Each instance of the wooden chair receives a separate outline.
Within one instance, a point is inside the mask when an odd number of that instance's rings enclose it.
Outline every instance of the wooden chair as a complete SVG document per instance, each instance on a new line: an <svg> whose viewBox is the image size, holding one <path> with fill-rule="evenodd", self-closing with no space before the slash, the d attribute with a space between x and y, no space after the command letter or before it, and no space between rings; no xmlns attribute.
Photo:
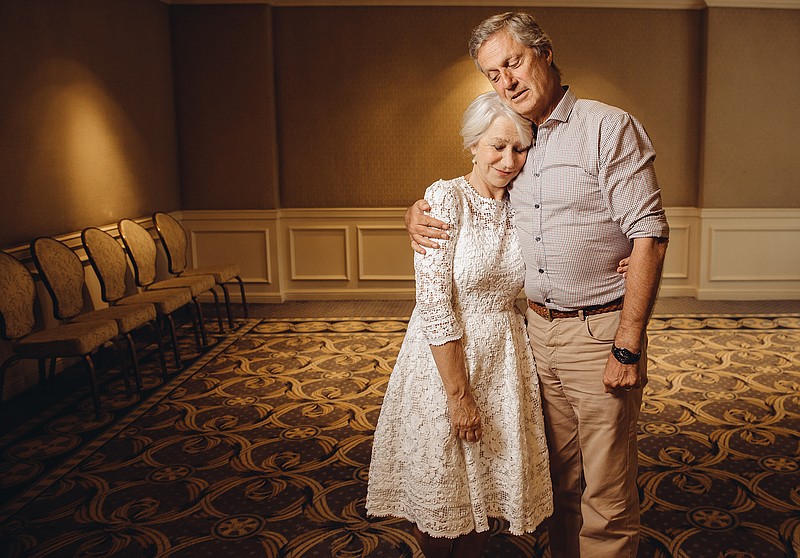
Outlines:
<svg viewBox="0 0 800 558"><path fill-rule="evenodd" d="M122 219L118 224L123 243L133 266L135 283L146 291L177 288L188 288L191 292L200 329L202 340L202 346L198 339L198 349L201 350L207 343L202 311L198 296L206 292L212 293L215 303L219 331L223 332L223 327L219 304L219 297L214 289L215 285L214 278L209 275L201 275L189 277L176 277L156 281L157 269L156 265L157 249L154 239L146 228L130 219Z"/></svg>
<svg viewBox="0 0 800 558"><path fill-rule="evenodd" d="M112 307L140 304L144 303L153 305L159 318L167 322L169 327L175 364L179 369L182 365L173 314L180 309L192 303L191 291L187 288L179 288L166 290L144 292L128 295L128 286L126 282L126 274L128 266L124 249L114 237L98 228L91 227L82 231L81 238L91 265L100 283L102 299ZM192 313L193 328L198 339L197 323ZM166 369L163 370L166 378Z"/></svg>
<svg viewBox="0 0 800 558"><path fill-rule="evenodd" d="M235 279L239 285L244 317L249 318L244 286L239 264L228 264L195 268L188 267L186 254L188 245L186 232L180 223L169 214L162 212L156 212L153 216L153 222L164 247L168 260L168 269L171 274L178 276L211 275L223 291L229 326L235 328L229 292L226 284Z"/></svg>
<svg viewBox="0 0 800 558"><path fill-rule="evenodd" d="M141 391L142 385L140 369L132 333L142 328L149 327L155 332L163 375L167 374L160 332L156 322L157 313L152 303L143 303L104 308L85 312L84 297L85 278L83 264L78 256L70 247L52 237L40 237L31 241L31 254L44 284L53 302L53 312L56 319L62 322L81 322L99 319L111 319L116 321L120 336L126 343L131 358L137 390Z"/></svg>
<svg viewBox="0 0 800 558"><path fill-rule="evenodd" d="M10 341L14 352L0 366L0 403L7 369L13 364L23 359L38 359L40 384L44 386L46 379L46 359L77 357L84 361L87 368L96 417L100 418L101 406L92 354L105 344L113 340L118 334L117 323L111 319L72 323L35 331L34 303L36 298L36 290L34 280L27 268L16 258L5 252L0 252L0 338Z"/></svg>

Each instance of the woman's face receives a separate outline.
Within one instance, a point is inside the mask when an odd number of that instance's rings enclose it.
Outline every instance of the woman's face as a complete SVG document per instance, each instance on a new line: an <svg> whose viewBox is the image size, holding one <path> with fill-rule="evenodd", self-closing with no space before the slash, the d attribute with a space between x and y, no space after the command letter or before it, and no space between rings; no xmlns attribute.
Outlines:
<svg viewBox="0 0 800 558"><path fill-rule="evenodd" d="M494 189L506 187L511 180L517 176L524 165L527 155L528 149L522 145L514 123L507 117L497 117L472 149L474 160L472 179L481 181L487 188Z"/></svg>

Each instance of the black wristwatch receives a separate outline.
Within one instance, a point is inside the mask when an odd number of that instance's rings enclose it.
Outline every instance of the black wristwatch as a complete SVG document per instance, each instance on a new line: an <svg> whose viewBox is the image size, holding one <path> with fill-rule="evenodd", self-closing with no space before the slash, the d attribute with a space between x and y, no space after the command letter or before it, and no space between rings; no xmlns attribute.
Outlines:
<svg viewBox="0 0 800 558"><path fill-rule="evenodd" d="M611 351L613 355L620 363L625 364L633 364L637 363L640 359L641 355L641 350L637 353L632 352L627 349L618 347L613 343Z"/></svg>

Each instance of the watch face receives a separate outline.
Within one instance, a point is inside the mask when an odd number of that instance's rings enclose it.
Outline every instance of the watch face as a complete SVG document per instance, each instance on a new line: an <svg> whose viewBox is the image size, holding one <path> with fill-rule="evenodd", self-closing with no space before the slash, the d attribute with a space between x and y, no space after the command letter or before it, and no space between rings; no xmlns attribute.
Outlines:
<svg viewBox="0 0 800 558"><path fill-rule="evenodd" d="M633 364L637 363L640 357L641 353L636 354L624 348L619 348L613 345L612 349L612 353L619 362L623 364Z"/></svg>

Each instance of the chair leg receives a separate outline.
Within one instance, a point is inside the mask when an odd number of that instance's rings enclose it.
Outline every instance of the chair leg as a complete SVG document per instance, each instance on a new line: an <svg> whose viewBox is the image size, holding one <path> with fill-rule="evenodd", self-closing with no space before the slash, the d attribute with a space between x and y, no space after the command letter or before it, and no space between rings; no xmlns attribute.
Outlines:
<svg viewBox="0 0 800 558"><path fill-rule="evenodd" d="M125 356L125 352L121 346L121 339L118 337L112 340L113 345L119 356L120 364L120 370L125 384L127 396L131 396L133 392L129 376L129 368Z"/></svg>
<svg viewBox="0 0 800 558"><path fill-rule="evenodd" d="M201 305L200 304L198 299L194 297L193 302L194 302L196 315L199 326L200 336L197 335L197 330L195 330L195 338L197 345L198 352L202 352L203 348L207 346L207 339Z"/></svg>
<svg viewBox="0 0 800 558"><path fill-rule="evenodd" d="M220 286L223 292L229 326L230 330L235 328L235 323L233 317L231 304L229 292L226 285L223 282Z"/></svg>
<svg viewBox="0 0 800 558"><path fill-rule="evenodd" d="M95 416L98 421L101 417L101 404L97 384L94 364L91 355L88 354L83 357L86 364L89 375L90 385L93 401L95 412Z"/></svg>
<svg viewBox="0 0 800 558"><path fill-rule="evenodd" d="M17 355L10 355L0 366L0 410L2 407L4 386L6 370L13 364L17 362L23 358Z"/></svg>
<svg viewBox="0 0 800 558"><path fill-rule="evenodd" d="M125 334L125 338L127 342L132 362L132 366L134 373L134 377L136 384L138 393L141 394L142 388L142 383L140 369L138 362L136 350L134 342L131 333Z"/></svg>
<svg viewBox="0 0 800 558"><path fill-rule="evenodd" d="M51 365L49 378L47 372L47 359L41 357L38 361L39 387L40 391L42 392L46 391L47 384L53 379L54 373L55 358L51 359Z"/></svg>
<svg viewBox="0 0 800 558"><path fill-rule="evenodd" d="M162 339L162 332L157 320L154 320L149 323L154 330L156 335L156 341L158 349L160 364L163 376L165 380L168 378L168 372Z"/></svg>
<svg viewBox="0 0 800 558"><path fill-rule="evenodd" d="M165 318L169 324L172 342L175 364L178 369L182 368L182 364L180 356L180 352L177 337L175 324L172 315L166 315ZM193 321L194 319L193 315L192 317ZM195 328L196 331L196 325Z"/></svg>
<svg viewBox="0 0 800 558"><path fill-rule="evenodd" d="M243 281L238 275L236 279L239 284L240 291L242 304L243 308L243 315L245 319L249 318L249 313L246 299L245 294L245 289Z"/></svg>
<svg viewBox="0 0 800 558"><path fill-rule="evenodd" d="M211 292L213 296L215 303L215 307L218 326L219 333L224 333L224 328L220 310L219 297L217 293L215 288L212 287Z"/></svg>

